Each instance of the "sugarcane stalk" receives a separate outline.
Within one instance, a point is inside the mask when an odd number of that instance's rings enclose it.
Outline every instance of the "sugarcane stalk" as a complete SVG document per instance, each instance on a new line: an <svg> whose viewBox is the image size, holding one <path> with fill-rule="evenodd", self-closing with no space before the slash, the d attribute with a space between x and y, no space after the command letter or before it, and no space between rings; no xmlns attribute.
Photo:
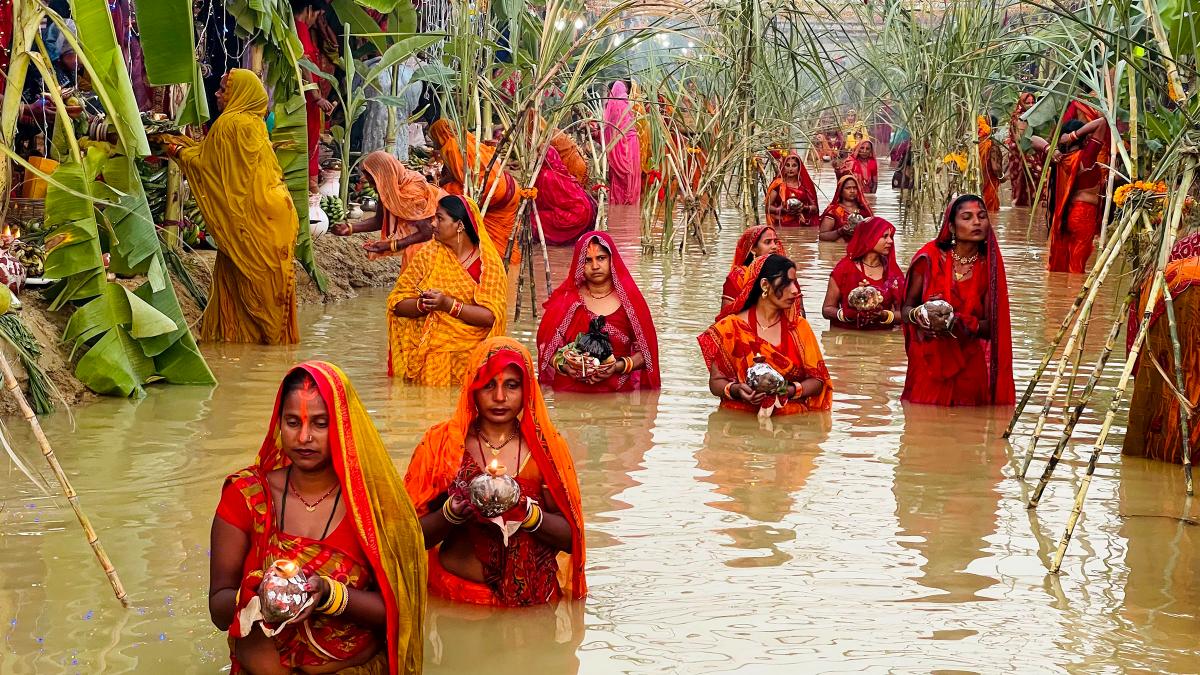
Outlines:
<svg viewBox="0 0 1200 675"><path fill-rule="evenodd" d="M1022 408L1028 401L1037 383L1053 355L1071 317L1078 310L1082 319L1084 310L1089 312L1099 291L1101 282L1106 278L1124 243L1134 231L1134 219L1129 217L1118 236L1111 238L1104 252L1085 281L1084 285L1053 344L1047 349L1047 353L1029 385L1005 433L1005 438L1011 433ZM1085 321L1076 321L1071 331L1062 356L1059 360L1023 462L1020 477L1024 478L1031 462L1038 442L1053 404L1054 397L1062 380L1068 358L1076 343Z"/></svg>
<svg viewBox="0 0 1200 675"><path fill-rule="evenodd" d="M1058 441L1049 458L1037 485L1027 504L1027 508L1032 509L1037 507L1050 479L1061 459L1063 453L1071 438L1073 431L1092 396L1113 351L1126 314L1132 302L1133 293L1127 295L1111 325L1109 333L1103 348L1095 363L1092 373L1082 392L1075 409L1068 415ZM1028 462L1031 456L1027 455L1022 477L1028 466Z"/></svg>
<svg viewBox="0 0 1200 675"><path fill-rule="evenodd" d="M1122 401L1140 352L1147 336L1154 308L1165 285L1164 269L1182 218L1183 205L1192 185L1197 160L1192 156L1185 170L1171 209L1172 219L1171 225L1165 230L1159 252L1158 261L1137 335L1130 350L1115 393L1093 446L1086 473L1076 493L1073 507L1064 533L1059 543L1051 569L1051 573L1058 573L1074 530L1078 522L1097 462L1106 442L1118 409Z"/></svg>
<svg viewBox="0 0 1200 675"><path fill-rule="evenodd" d="M113 565L102 545L88 517L79 502L78 496L58 460L35 414L22 392L6 356L0 350L0 368L3 372L5 388L17 403L22 415L30 426L44 457L55 475L82 528L96 558L107 577L117 599L125 607L129 607L127 594Z"/></svg>
<svg viewBox="0 0 1200 675"><path fill-rule="evenodd" d="M531 200L531 206L533 221L536 225L542 253L545 268L546 292L548 297L553 291L550 262L542 223L537 205L535 200Z"/></svg>
<svg viewBox="0 0 1200 675"><path fill-rule="evenodd" d="M168 224L165 229L165 238L169 249L177 250L181 247L179 223L182 219L182 176L179 162L170 161L167 167L166 190L166 198L164 214L164 219Z"/></svg>
<svg viewBox="0 0 1200 675"><path fill-rule="evenodd" d="M1172 343L1174 363L1174 373L1176 388L1179 392L1186 392L1182 367L1182 357L1172 295L1169 287L1164 290L1164 299L1169 329L1169 333ZM1181 437L1180 441L1186 493L1189 497L1194 495L1191 457L1189 420L1190 414L1181 400L1176 402L1179 409L1180 429Z"/></svg>
<svg viewBox="0 0 1200 675"><path fill-rule="evenodd" d="M1127 68L1127 86L1129 93L1129 137L1131 164L1129 173L1131 182L1138 180L1139 172L1138 159L1139 153L1138 149L1139 111L1139 98L1137 94L1135 73L1133 68Z"/></svg>
<svg viewBox="0 0 1200 675"><path fill-rule="evenodd" d="M1074 392L1085 347L1092 313L1093 305L1088 305L1083 310L1079 320L1082 324L1081 334L1077 343L1071 367L1071 373L1067 384L1063 409L1064 418L1071 408L1072 396Z"/></svg>

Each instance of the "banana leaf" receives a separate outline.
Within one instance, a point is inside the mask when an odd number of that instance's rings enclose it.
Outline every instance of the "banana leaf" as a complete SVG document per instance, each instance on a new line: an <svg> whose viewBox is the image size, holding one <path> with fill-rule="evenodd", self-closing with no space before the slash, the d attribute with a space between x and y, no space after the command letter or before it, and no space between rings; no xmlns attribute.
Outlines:
<svg viewBox="0 0 1200 675"><path fill-rule="evenodd" d="M332 0L331 4L337 16L339 22L350 25L350 30L352 34L365 36L368 41L372 43L381 54L385 52L388 46L386 37L380 34L381 30L377 22L353 0Z"/></svg>
<svg viewBox="0 0 1200 675"><path fill-rule="evenodd" d="M86 58L96 91L103 103L109 120L115 127L123 147L136 156L149 156L150 151L130 79L125 67L124 58L118 43L106 0L71 0L72 14L77 26L79 47Z"/></svg>
<svg viewBox="0 0 1200 675"><path fill-rule="evenodd" d="M386 14L395 10L400 3L400 0L357 0L358 4L381 13ZM411 7L411 3L404 3L410 5Z"/></svg>
<svg viewBox="0 0 1200 675"><path fill-rule="evenodd" d="M317 286L318 290L324 293L328 286L328 279L317 265L309 227L308 194L309 182L307 144L307 118L304 95L297 91L287 100L277 97L275 107L275 127L271 135L272 141L277 144L276 155L298 215L295 257Z"/></svg>
<svg viewBox="0 0 1200 675"><path fill-rule="evenodd" d="M152 26L153 30L143 31L140 36L148 79L152 85L189 84L187 98L176 119L179 124L198 124L208 119L209 115L200 67L195 58L195 51L192 3L188 0L156 0L152 2L138 2L135 8L138 24L142 26Z"/></svg>

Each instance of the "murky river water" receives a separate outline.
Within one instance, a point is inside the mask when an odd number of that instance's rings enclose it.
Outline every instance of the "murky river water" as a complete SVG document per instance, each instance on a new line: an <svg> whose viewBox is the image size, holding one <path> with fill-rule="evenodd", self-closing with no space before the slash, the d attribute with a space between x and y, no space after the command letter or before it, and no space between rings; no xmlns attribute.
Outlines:
<svg viewBox="0 0 1200 675"><path fill-rule="evenodd" d="M711 320L739 226L731 216L724 233L709 232L712 256L690 252L683 260L640 256L635 215L618 213L613 228L657 319L665 376L661 394L602 398L550 394L553 417L576 454L588 523L590 597L570 639L553 642L554 616L537 611L467 613L435 603L437 642L427 648L428 671L508 673L719 673L1000 671L1045 672L1200 671L1200 575L1195 563L1200 531L1178 519L1198 510L1185 502L1178 469L1119 456L1119 446L1104 455L1061 577L1046 575L1049 557L1066 520L1088 445L1071 449L1039 511L1025 510L1026 487L1015 477L1025 438L1000 441L1007 411L906 408L899 403L905 364L901 335L830 330L820 317L813 320L836 387L833 413L787 418L762 431L752 417L717 411L694 338ZM74 432L64 415L45 419L46 427L130 593L136 608L124 611L114 602L65 501L41 498L17 471L5 469L0 504L0 673L84 672L215 673L228 667L226 645L207 617L208 531L223 476L250 463L261 440L281 373L300 358L332 359L347 369L401 468L425 427L447 416L457 392L396 387L384 375L383 291L345 303L303 310L304 342L294 349L213 346L205 350L222 384L217 389L159 387L141 401L106 400L76 410ZM1041 236L1026 237L1028 214L1005 208L1000 217L1014 309L1014 348L1019 386L1023 386L1081 281L1044 273ZM827 276L842 251L807 231L782 233L797 262L810 316L818 316ZM900 234L898 245L902 261L933 235L930 225ZM513 332L531 346L534 326L525 315ZM885 191L877 201L883 216L895 215L895 197ZM1084 442L1097 432L1094 414L1080 428ZM551 258L560 274L569 252L555 250ZM29 449L27 437L14 419L9 430ZM826 168L817 178L828 195L833 178Z"/></svg>

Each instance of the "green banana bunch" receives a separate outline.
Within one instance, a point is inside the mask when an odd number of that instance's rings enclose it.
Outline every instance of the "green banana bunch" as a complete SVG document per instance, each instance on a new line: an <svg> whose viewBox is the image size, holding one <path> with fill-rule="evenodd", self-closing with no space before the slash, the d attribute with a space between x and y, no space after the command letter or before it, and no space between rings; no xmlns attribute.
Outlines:
<svg viewBox="0 0 1200 675"><path fill-rule="evenodd" d="M345 222L347 215L347 211L341 199L335 196L324 196L320 201L321 209L327 214L330 224Z"/></svg>

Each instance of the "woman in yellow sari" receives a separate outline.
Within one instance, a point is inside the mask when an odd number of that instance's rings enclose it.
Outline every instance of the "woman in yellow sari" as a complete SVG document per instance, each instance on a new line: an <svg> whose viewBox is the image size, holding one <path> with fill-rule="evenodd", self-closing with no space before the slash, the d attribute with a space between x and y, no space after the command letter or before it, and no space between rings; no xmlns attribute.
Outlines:
<svg viewBox="0 0 1200 675"><path fill-rule="evenodd" d="M495 249L474 202L462 196L450 195L439 200L435 218L434 239L423 246L403 271L388 299L389 343L389 374L419 384L434 386L449 386L460 382L467 365L466 356L484 339L505 333L508 282L501 258Z"/></svg>
<svg viewBox="0 0 1200 675"><path fill-rule="evenodd" d="M290 344L298 342L293 255L299 220L264 124L269 99L261 82L250 70L234 69L227 75L217 96L224 109L201 144L183 137L169 136L168 154L180 164L208 226L219 247L214 268L209 302L204 312L200 332L200 340L268 344Z"/></svg>
<svg viewBox="0 0 1200 675"><path fill-rule="evenodd" d="M475 136L468 132L465 139L465 148L460 145L456 128L452 122L443 118L436 121L429 126L428 135L440 152L443 163L443 189L450 194L463 195L466 172L471 172L473 184L482 185L477 194L486 209L482 221L493 244L500 251L504 250L514 227L520 200L519 186L500 161L492 164L495 148L477 142ZM519 248L514 246L513 262L517 261ZM486 176L481 182L479 174L486 171Z"/></svg>
<svg viewBox="0 0 1200 675"><path fill-rule="evenodd" d="M407 675L421 672L427 575L424 541L416 513L378 433L345 373L331 363L307 362L293 368L282 382L266 436L253 465L226 478L213 523L209 599L210 614L217 628L228 631L233 673L342 673L348 675ZM274 603L261 586L267 574L290 568L304 573L310 601L292 618L278 624L264 606Z"/></svg>

